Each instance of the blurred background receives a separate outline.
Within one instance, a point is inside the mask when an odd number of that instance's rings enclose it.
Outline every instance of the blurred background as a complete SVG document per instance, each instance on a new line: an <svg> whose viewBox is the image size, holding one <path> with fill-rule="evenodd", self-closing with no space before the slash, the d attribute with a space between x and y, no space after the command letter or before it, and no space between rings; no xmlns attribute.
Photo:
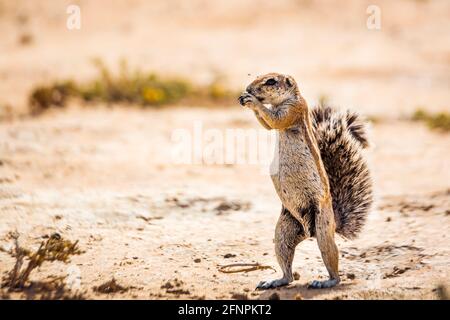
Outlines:
<svg viewBox="0 0 450 320"><path fill-rule="evenodd" d="M325 273L315 243L307 241L299 250L294 267L302 276L294 286L276 293L283 298L375 298L437 298L448 297L450 211L450 0L279 0L227 0L145 0L0 0L0 272L6 274L15 263L7 248L12 240L8 234L16 229L24 246L32 249L54 232L78 242L84 253L72 259L80 275L83 295L88 298L108 298L96 289L112 276L127 290L117 290L116 297L149 299L186 298L268 298L272 292L253 292L255 283L276 276L270 268L247 273L225 274L218 271L218 264L256 262L278 268L273 252L272 234L281 207L268 175L259 165L214 163L178 164L173 163L174 130L183 129L189 137L197 124L224 134L229 129L261 129L252 112L239 106L235 98L256 76L270 71L293 75L310 106L321 102L356 110L369 121L371 147L366 153L374 181L376 202L362 237L354 243L340 239L344 285L339 290L307 291L305 283ZM66 267L50 263L32 273L34 281L66 273ZM53 291L47 286L44 292L14 291L11 298L35 298ZM79 27L71 28L77 13L79 8Z"/></svg>
<svg viewBox="0 0 450 320"><path fill-rule="evenodd" d="M14 108L23 107L24 97L33 85L54 78L69 78L84 79L93 75L92 58L99 58L112 68L116 68L119 60L124 59L132 67L165 75L187 76L195 82L206 83L220 75L234 88L241 89L256 75L272 71L291 74L295 77L309 100L316 100L324 94L340 105L361 109L365 112L390 116L410 111L420 106L436 110L448 109L450 73L449 59L450 41L448 37L450 6L447 0L422 0L378 1L350 0L344 3L328 0L236 1L208 1L204 0L180 1L67 1L54 0L38 1L2 1L0 3L0 24L2 31L0 42L1 102L13 104ZM81 8L81 29L69 30L65 25L70 15L65 11L71 3ZM380 10L380 29L368 29L367 24L371 12L367 13L369 5L376 5Z"/></svg>

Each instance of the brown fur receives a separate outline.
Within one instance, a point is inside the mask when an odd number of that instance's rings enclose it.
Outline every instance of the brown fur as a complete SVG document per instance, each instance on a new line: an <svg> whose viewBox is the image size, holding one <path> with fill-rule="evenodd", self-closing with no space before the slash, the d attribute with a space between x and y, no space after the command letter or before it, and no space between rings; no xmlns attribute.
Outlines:
<svg viewBox="0 0 450 320"><path fill-rule="evenodd" d="M292 281L291 267L296 245L302 240L310 236L315 236L330 277L328 281L313 281L312 287L317 288L330 287L339 283L338 266L338 251L334 241L337 221L338 230L343 230L350 238L353 234L351 228L359 228L358 224L348 226L348 222L354 222L347 213L342 211L334 212L334 207L342 208L341 203L333 203L334 193L341 199L342 192L335 192L341 190L343 186L335 183L333 174L331 188L327 170L333 170L332 166L338 165L333 157L330 162L329 154L321 148L328 149L326 137L322 133L330 131L330 123L341 125L338 121L345 121L347 135L355 138L344 137L338 132L333 132L336 139L340 139L345 143L358 143L367 146L367 139L357 116L347 112L344 120L340 118L333 122L335 111L326 109L317 110L312 121L307 103L300 94L297 84L292 77L279 74L271 73L258 78L249 85L239 99L241 104L252 109L259 122L267 129L278 129L278 143L274 161L271 167L271 176L276 190L283 204L282 213L278 222L275 234L276 255L283 272L283 277L277 280L261 282L258 287L264 289L284 285ZM328 157L326 162L321 159L323 153ZM351 152L358 148L350 145ZM355 159L359 160L359 154L354 154ZM273 105L270 110L264 104ZM347 218L341 220L341 215Z"/></svg>

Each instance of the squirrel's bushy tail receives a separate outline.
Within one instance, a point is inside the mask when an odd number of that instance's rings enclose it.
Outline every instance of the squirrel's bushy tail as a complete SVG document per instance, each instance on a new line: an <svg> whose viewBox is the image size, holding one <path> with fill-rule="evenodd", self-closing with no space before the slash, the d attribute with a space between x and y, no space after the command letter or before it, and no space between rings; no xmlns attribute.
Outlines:
<svg viewBox="0 0 450 320"><path fill-rule="evenodd" d="M329 106L318 106L312 110L312 122L324 165L328 175L333 203L333 208L337 225L336 232L347 238L355 238L365 222L373 200L372 191L372 182L366 162L362 155L362 149L368 147L368 141L364 123L357 114L349 111L345 112L339 112Z"/></svg>

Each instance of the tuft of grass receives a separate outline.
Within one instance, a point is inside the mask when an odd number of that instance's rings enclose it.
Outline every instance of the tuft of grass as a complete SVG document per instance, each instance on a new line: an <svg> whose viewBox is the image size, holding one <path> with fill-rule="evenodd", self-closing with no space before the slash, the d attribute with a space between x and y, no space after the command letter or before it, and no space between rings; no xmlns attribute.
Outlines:
<svg viewBox="0 0 450 320"><path fill-rule="evenodd" d="M417 108L415 112L413 114L411 118L414 121L425 121L427 119L428 115L426 111L421 108Z"/></svg>
<svg viewBox="0 0 450 320"><path fill-rule="evenodd" d="M446 112L440 112L435 114L431 114L419 107L413 114L411 118L414 121L420 121L426 123L429 128L434 129L441 131L446 132L450 131L450 113Z"/></svg>
<svg viewBox="0 0 450 320"><path fill-rule="evenodd" d="M121 62L119 75L114 76L106 66L99 60L95 60L95 64L99 72L99 77L83 85L78 85L78 94L86 101L91 101L95 100L110 103L117 103L122 102L156 106L175 102L187 95L192 90L191 85L187 80L181 79L163 79L152 73L147 74L137 71L131 72L125 62Z"/></svg>
<svg viewBox="0 0 450 320"><path fill-rule="evenodd" d="M29 105L31 114L34 115L41 113L51 107L63 107L66 105L67 101L70 96L77 95L78 91L76 84L72 81L66 81L62 82L57 82L53 84L46 86L39 86L33 89L29 97Z"/></svg>
<svg viewBox="0 0 450 320"><path fill-rule="evenodd" d="M3 288L8 288L8 291L21 291L25 289L33 289L36 287L36 283L29 282L29 278L32 271L39 267L46 261L50 262L59 261L66 263L69 263L71 255L78 255L83 252L77 246L78 241L72 243L71 241L63 239L60 235L56 233L51 235L47 240L42 242L37 250L34 252L20 246L18 241L19 235L16 233L12 233L11 237L14 241L14 248L7 252L16 259L14 267L11 269L3 279L1 286ZM55 278L55 281L46 284L48 289L48 285L56 287L61 290L61 278ZM42 288L42 283L38 286Z"/></svg>
<svg viewBox="0 0 450 320"><path fill-rule="evenodd" d="M70 98L78 98L87 103L102 102L110 104L123 103L154 107L175 104L182 102L189 104L207 104L230 103L237 95L226 87L221 81L215 80L204 86L195 85L187 79L179 77L165 78L153 73L144 73L138 70L131 71L126 62L121 61L118 74L113 74L101 60L97 59L93 62L98 72L98 77L84 83L76 83L72 81L64 81L37 87L31 91L29 102L31 114L36 115L52 107L64 107Z"/></svg>

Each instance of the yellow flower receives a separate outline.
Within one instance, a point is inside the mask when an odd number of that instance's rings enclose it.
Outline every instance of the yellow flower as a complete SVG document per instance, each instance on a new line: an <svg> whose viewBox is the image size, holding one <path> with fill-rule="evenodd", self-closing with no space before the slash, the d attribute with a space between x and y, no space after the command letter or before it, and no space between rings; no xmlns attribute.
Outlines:
<svg viewBox="0 0 450 320"><path fill-rule="evenodd" d="M143 93L142 93L144 101L147 103L154 104L162 103L166 98L166 94L165 93L162 89L151 87L147 87L143 89Z"/></svg>

